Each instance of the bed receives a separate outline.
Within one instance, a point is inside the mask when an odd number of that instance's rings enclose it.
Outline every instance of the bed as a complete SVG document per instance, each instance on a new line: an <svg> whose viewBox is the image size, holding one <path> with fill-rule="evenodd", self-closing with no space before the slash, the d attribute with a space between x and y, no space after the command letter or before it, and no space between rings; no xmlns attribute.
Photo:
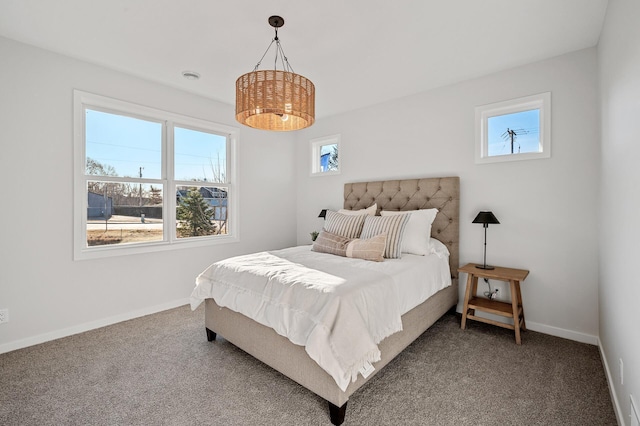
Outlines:
<svg viewBox="0 0 640 426"><path fill-rule="evenodd" d="M344 210L361 210L376 204L378 214L382 211L407 211L436 208L438 212L431 226L431 236L445 245L448 250L449 273L451 277L451 285L440 290L401 316L401 331L392 333L377 344L379 351L379 360L372 363L374 368L366 377L360 374L347 384L338 385L337 380L318 364L301 345L295 344L272 329L234 310L221 306L212 298L205 298L205 326L208 341L213 341L218 333L233 344L316 394L328 402L330 418L333 424L338 425L344 421L348 398L450 309L455 308L458 299L459 219L459 177L454 177L411 179L348 183L344 185ZM221 305L228 306L224 301Z"/></svg>

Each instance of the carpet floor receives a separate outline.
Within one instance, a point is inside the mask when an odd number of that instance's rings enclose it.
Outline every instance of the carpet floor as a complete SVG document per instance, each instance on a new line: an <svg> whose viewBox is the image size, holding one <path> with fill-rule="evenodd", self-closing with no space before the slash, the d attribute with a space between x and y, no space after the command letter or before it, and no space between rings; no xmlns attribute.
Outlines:
<svg viewBox="0 0 640 426"><path fill-rule="evenodd" d="M202 306L194 312L185 306L0 355L0 425L330 425L327 404L322 399L233 346L220 336L213 342L207 342L204 327L204 311ZM447 314L350 398L344 425L617 425L598 347L529 331L524 332L522 346L515 345L512 331L474 322L461 331L459 315Z"/></svg>

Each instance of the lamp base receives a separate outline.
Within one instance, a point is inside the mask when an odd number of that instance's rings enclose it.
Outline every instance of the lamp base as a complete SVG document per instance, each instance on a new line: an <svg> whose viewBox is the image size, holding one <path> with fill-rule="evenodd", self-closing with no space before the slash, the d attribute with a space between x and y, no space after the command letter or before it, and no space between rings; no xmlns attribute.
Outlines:
<svg viewBox="0 0 640 426"><path fill-rule="evenodd" d="M487 265L476 265L476 268L486 270L491 270L495 269L495 267Z"/></svg>

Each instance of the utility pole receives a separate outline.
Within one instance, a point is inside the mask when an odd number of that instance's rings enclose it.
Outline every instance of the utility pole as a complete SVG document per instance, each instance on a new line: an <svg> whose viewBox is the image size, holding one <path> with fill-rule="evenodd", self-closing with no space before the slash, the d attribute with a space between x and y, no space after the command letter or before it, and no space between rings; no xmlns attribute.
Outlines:
<svg viewBox="0 0 640 426"><path fill-rule="evenodd" d="M142 207L142 184L140 181L139 186L139 206ZM144 167L140 167L139 170L139 177L142 178L142 171Z"/></svg>
<svg viewBox="0 0 640 426"><path fill-rule="evenodd" d="M517 129L515 130L508 128L507 129L501 136L506 140L508 139L510 140L511 148L511 154L514 154L514 143L518 135L530 133L527 130L523 129Z"/></svg>
<svg viewBox="0 0 640 426"><path fill-rule="evenodd" d="M510 138L511 148L511 154L515 153L514 152L514 139L516 135L516 133L515 131L508 128L507 131L508 134Z"/></svg>
<svg viewBox="0 0 640 426"><path fill-rule="evenodd" d="M110 212L108 209L108 200L107 196L108 194L107 189L107 185L105 182L104 186L103 191L104 209L103 214L105 221L105 233L108 229L108 216Z"/></svg>

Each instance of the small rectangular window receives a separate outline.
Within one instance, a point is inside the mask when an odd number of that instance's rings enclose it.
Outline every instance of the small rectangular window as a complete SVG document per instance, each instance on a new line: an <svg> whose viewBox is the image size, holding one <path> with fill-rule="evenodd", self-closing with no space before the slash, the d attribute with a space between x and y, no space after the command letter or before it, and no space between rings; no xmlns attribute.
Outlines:
<svg viewBox="0 0 640 426"><path fill-rule="evenodd" d="M334 135L332 136L311 140L311 175L319 175L340 174L340 159L339 155L340 145L340 135Z"/></svg>
<svg viewBox="0 0 640 426"><path fill-rule="evenodd" d="M476 107L476 163L488 163L505 161L550 158L550 92L542 94Z"/></svg>

